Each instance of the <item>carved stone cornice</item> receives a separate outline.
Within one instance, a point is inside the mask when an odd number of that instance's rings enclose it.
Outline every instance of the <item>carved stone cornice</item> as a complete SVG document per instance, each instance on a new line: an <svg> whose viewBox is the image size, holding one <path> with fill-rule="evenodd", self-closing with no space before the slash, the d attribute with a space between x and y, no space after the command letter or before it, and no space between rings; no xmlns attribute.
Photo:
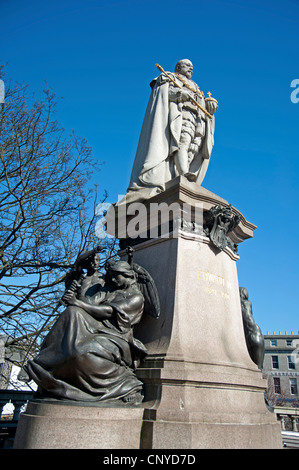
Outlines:
<svg viewBox="0 0 299 470"><path fill-rule="evenodd" d="M130 239L122 228L134 220L134 215L126 215L125 224L124 220L119 218L120 213L116 213L115 217L116 235L121 241L121 246L125 247L125 239L129 245L135 245L156 237L151 235L149 230L153 228L153 222L157 226L157 237L161 237L161 225L157 218L152 218L152 207L158 207L163 204L166 208L175 207L175 212L169 211L169 224L167 229L170 237L175 237L176 233L180 232L180 236L184 231L190 235L200 236L212 242L211 235L212 226L210 217L212 208L221 207L225 213L231 212L231 218L236 222L229 225L229 230L226 234L227 238L223 238L223 245L217 247L220 249L228 249L236 255L237 251L237 245L247 239L253 237L253 232L257 226L246 220L242 213L237 209L231 205L224 199L199 185L195 183L189 182L186 178L181 176L174 179L167 183L164 191L143 202L144 214L142 221L143 232L138 239ZM120 224L122 221L122 227L121 235L117 236L117 228ZM126 212L130 214L130 210L131 204L128 204ZM197 217L193 216L197 212ZM200 216L198 220L198 213Z"/></svg>

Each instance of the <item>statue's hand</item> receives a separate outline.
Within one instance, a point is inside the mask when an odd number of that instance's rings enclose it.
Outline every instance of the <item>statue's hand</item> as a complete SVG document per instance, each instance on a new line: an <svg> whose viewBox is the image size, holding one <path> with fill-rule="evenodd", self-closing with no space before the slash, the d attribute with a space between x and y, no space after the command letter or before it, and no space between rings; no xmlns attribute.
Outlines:
<svg viewBox="0 0 299 470"><path fill-rule="evenodd" d="M63 295L62 300L63 302L69 305L77 305L78 300L77 299L74 292L67 292Z"/></svg>
<svg viewBox="0 0 299 470"><path fill-rule="evenodd" d="M172 87L170 87L169 92L169 100L173 102L178 103L183 102L190 101L190 97L189 93L185 90Z"/></svg>
<svg viewBox="0 0 299 470"><path fill-rule="evenodd" d="M189 93L187 93L189 92L183 89L181 89L180 92L181 101L183 102L190 101L191 98Z"/></svg>

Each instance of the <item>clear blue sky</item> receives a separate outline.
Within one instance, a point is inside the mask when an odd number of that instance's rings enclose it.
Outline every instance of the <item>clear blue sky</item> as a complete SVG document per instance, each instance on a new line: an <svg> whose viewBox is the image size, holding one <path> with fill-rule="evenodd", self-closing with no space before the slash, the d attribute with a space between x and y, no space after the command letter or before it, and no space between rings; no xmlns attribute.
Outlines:
<svg viewBox="0 0 299 470"><path fill-rule="evenodd" d="M102 170L95 178L102 189L107 189L110 202L116 202L118 194L124 194L128 184L144 113L150 92L149 82L159 73L153 64L157 62L170 71L180 58L189 58L194 64L194 79L205 93L210 90L220 103L216 118L215 144L209 169L202 186L222 197L240 210L247 219L258 226L253 239L244 242L239 248L240 259L237 263L240 285L248 287L255 319L264 331L299 331L299 319L297 303L298 281L298 219L297 214L299 163L299 105L291 102L291 81L299 78L298 42L299 38L299 0L253 0L126 0L0 0L0 63L8 62L7 75L14 80L28 82L32 91L38 92L44 88L44 78L62 100L59 104L57 118L67 131L73 129L88 140L98 160L106 162Z"/></svg>

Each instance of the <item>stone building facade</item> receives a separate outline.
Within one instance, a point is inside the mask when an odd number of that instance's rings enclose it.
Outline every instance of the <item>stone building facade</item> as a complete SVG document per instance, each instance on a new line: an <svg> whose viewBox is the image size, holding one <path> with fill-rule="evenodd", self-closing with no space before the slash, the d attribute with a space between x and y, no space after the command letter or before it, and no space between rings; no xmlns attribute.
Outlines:
<svg viewBox="0 0 299 470"><path fill-rule="evenodd" d="M281 422L282 430L290 430L299 432L299 334L289 333L285 332L284 334L280 332L271 334L267 333L264 337L265 343L265 354L263 366L263 375L268 381L267 400L274 408L274 410Z"/></svg>
<svg viewBox="0 0 299 470"><path fill-rule="evenodd" d="M298 393L299 389L299 333L283 334L280 332L271 334L267 333L264 337L265 341L265 355L263 367L263 374L268 380L269 385L268 388L269 398L275 400L276 404L296 404L299 406L299 397Z"/></svg>

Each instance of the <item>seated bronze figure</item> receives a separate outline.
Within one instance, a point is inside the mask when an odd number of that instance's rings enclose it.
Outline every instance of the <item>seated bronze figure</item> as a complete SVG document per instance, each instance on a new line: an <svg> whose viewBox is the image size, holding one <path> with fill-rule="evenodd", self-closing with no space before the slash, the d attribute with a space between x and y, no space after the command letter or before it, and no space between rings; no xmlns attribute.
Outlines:
<svg viewBox="0 0 299 470"><path fill-rule="evenodd" d="M141 319L145 311L157 317L159 313L159 303L155 286L151 277L143 268L133 262L115 261L106 265L106 276L101 276L98 271L99 263L99 254L93 251L81 255L76 262L75 269L67 276L66 289L63 299L67 306L54 325L42 344L39 354L33 360L29 360L26 367L29 377L38 384L37 397L92 402L107 402L120 405L136 405L142 401L142 383L137 378L134 372L140 361L146 354L146 348L133 334L133 328Z"/></svg>

